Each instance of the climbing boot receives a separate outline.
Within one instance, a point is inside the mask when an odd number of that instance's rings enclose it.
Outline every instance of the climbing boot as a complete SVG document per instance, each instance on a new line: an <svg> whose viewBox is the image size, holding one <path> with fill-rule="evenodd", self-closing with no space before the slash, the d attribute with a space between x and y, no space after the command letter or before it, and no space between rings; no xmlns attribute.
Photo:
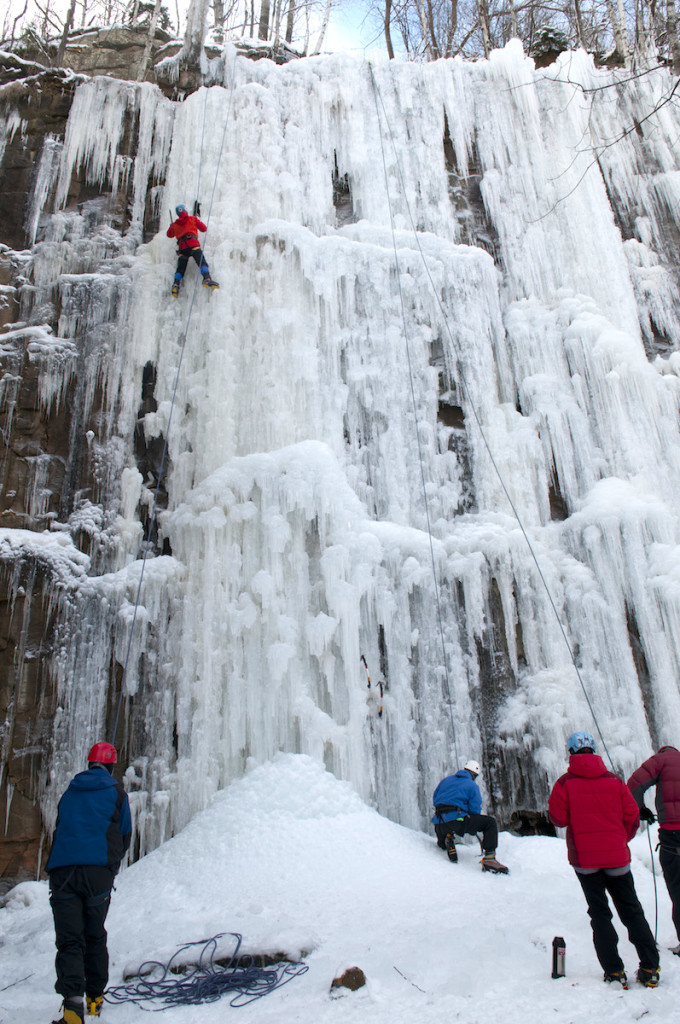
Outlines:
<svg viewBox="0 0 680 1024"><path fill-rule="evenodd" d="M484 854L481 861L482 871L489 871L494 873L509 874L509 869L495 858L495 850Z"/></svg>
<svg viewBox="0 0 680 1024"><path fill-rule="evenodd" d="M179 286L180 288L179 282L175 281L172 286L172 293L173 297L178 297L179 293Z"/></svg>
<svg viewBox="0 0 680 1024"><path fill-rule="evenodd" d="M637 982L646 987L653 988L657 987L659 983L659 969L647 969L640 966L638 969L636 978Z"/></svg>
<svg viewBox="0 0 680 1024"><path fill-rule="evenodd" d="M203 287L214 289L219 289L219 284L215 281L208 275L203 275Z"/></svg>
<svg viewBox="0 0 680 1024"><path fill-rule="evenodd" d="M92 997L86 995L86 1011L88 1016L94 1016L98 1017L101 1015L104 999L103 995Z"/></svg>
<svg viewBox="0 0 680 1024"><path fill-rule="evenodd" d="M670 951L676 956L680 956L680 942L679 944L673 947L669 947Z"/></svg>
<svg viewBox="0 0 680 1024"><path fill-rule="evenodd" d="M57 1021L52 1022L52 1024L83 1024L84 1014L84 1008L81 1000L66 999L62 1005L62 1017Z"/></svg>
<svg viewBox="0 0 680 1024"><path fill-rule="evenodd" d="M626 974L624 970L617 970L619 971L605 972L603 979L605 983L619 983L623 989L628 989L628 983Z"/></svg>
<svg viewBox="0 0 680 1024"><path fill-rule="evenodd" d="M456 864L458 860L454 837L450 834L448 834L445 839L445 847L449 861Z"/></svg>

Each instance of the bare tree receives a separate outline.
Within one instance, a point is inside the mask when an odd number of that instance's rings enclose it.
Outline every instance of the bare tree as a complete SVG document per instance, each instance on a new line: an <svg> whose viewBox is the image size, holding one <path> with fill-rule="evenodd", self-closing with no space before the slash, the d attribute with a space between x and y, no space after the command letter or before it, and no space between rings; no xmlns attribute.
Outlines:
<svg viewBox="0 0 680 1024"><path fill-rule="evenodd" d="M585 48L585 38L581 13L581 0L574 0L574 10L577 33L578 45Z"/></svg>
<svg viewBox="0 0 680 1024"><path fill-rule="evenodd" d="M187 15L187 23L183 45L179 55L180 62L190 65L198 65L203 48L207 29L207 18L210 0L191 0Z"/></svg>
<svg viewBox="0 0 680 1024"><path fill-rule="evenodd" d="M213 11L215 31L216 36L221 42L224 32L225 16L223 0L213 0Z"/></svg>
<svg viewBox="0 0 680 1024"><path fill-rule="evenodd" d="M56 60L57 67L61 67L63 63L69 33L72 29L75 11L76 0L71 0L70 6L65 20L62 34Z"/></svg>
<svg viewBox="0 0 680 1024"><path fill-rule="evenodd" d="M482 34L484 52L484 56L488 57L492 49L491 40L491 32L490 28L488 0L478 0L478 8L479 22Z"/></svg>
<svg viewBox="0 0 680 1024"><path fill-rule="evenodd" d="M392 6L392 0L385 0L385 6L384 23L383 21L385 41L389 59L394 59L394 50L391 37L390 25Z"/></svg>
<svg viewBox="0 0 680 1024"><path fill-rule="evenodd" d="M680 73L680 42L678 38L677 15L675 0L667 0L666 11L666 23L672 61L672 69L675 74Z"/></svg>
<svg viewBox="0 0 680 1024"><path fill-rule="evenodd" d="M261 0L258 30L258 37L260 40L264 40L268 39L270 8L270 0Z"/></svg>
<svg viewBox="0 0 680 1024"><path fill-rule="evenodd" d="M316 46L312 52L316 54L320 53L328 26L333 0L326 0L326 3L321 27L318 36Z"/></svg>
<svg viewBox="0 0 680 1024"><path fill-rule="evenodd" d="M617 9L616 16L612 19L612 24L618 50L626 67L630 67L631 63L630 52L626 27L626 16L623 4L623 0L617 0Z"/></svg>
<svg viewBox="0 0 680 1024"><path fill-rule="evenodd" d="M26 13L28 5L28 0L24 0L24 6L21 12L16 16L12 22L11 32L8 38L8 34L10 13L8 10L5 16L5 20L3 26L3 42L10 47L12 46L16 37L17 29L18 24L22 21Z"/></svg>
<svg viewBox="0 0 680 1024"><path fill-rule="evenodd" d="M295 21L296 7L295 0L289 0L288 7L286 29L285 40L287 43L291 43L293 39L294 21Z"/></svg>
<svg viewBox="0 0 680 1024"><path fill-rule="evenodd" d="M138 71L137 80L141 82L145 80L148 65L155 36L162 0L155 0L154 10L150 20L143 53Z"/></svg>

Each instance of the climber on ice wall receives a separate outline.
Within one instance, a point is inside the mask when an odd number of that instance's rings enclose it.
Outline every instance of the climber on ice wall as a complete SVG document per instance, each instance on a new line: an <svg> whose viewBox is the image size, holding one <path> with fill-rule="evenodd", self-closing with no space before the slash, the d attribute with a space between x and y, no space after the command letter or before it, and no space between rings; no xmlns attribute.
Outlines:
<svg viewBox="0 0 680 1024"><path fill-rule="evenodd" d="M450 861L457 862L455 836L482 834L482 870L496 873L509 874L508 868L495 858L498 833L496 820L490 816L481 814L482 800L479 788L475 780L482 770L475 760L468 760L462 769L440 781L433 794L435 814L431 820L434 825L439 847L446 850Z"/></svg>
<svg viewBox="0 0 680 1024"><path fill-rule="evenodd" d="M207 232L207 226L196 216L189 215L185 206L181 204L176 207L176 220L172 222L166 233L168 238L177 238L177 246L178 261L171 292L176 298L190 257L194 259L198 266L203 278L203 286L213 289L219 288L218 283L211 278L209 268L200 245L197 231Z"/></svg>

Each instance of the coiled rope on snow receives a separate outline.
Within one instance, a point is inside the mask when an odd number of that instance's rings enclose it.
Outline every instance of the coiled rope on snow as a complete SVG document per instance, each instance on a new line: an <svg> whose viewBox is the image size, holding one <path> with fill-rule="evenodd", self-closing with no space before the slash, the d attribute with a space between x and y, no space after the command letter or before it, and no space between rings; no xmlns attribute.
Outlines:
<svg viewBox="0 0 680 1024"><path fill-rule="evenodd" d="M243 939L239 933L223 932L208 939L188 943L178 948L167 963L151 960L141 964L134 979L125 984L109 988L105 994L105 1000L113 1004L131 1002L150 1012L158 1012L178 1006L195 1005L216 1001L227 993L234 993L228 1005L239 1008L267 995L308 971L308 965L301 962L278 963L268 967L256 966L253 956L238 956ZM235 945L226 964L216 962L218 940L226 936L235 940ZM180 962L183 953L197 946L202 946L197 962L187 965Z"/></svg>

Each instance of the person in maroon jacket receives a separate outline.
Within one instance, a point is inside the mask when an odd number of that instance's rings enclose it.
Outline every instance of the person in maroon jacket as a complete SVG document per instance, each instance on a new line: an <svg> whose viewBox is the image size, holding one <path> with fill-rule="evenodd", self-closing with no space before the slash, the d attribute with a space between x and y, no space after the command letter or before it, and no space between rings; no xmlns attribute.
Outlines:
<svg viewBox="0 0 680 1024"><path fill-rule="evenodd" d="M602 760L595 752L595 741L589 733L577 732L568 737L567 746L570 755L568 771L556 781L549 798L549 816L557 827L566 827L568 858L577 875L587 902L596 954L603 969L605 982L617 981L627 988L624 966L618 951L618 937L613 924L607 894L611 896L615 908L640 959L636 980L648 987L657 987L659 980L659 956L655 941L637 896L631 871L628 843L636 833L639 822L637 805L625 783L606 768Z"/></svg>
<svg viewBox="0 0 680 1024"><path fill-rule="evenodd" d="M166 231L167 237L177 239L177 245L178 261L171 293L177 298L179 290L190 257L195 260L203 277L203 287L218 288L218 284L211 278L209 268L200 245L197 231L207 232L207 227L198 217L189 215L184 205L178 205L175 210L177 217Z"/></svg>
<svg viewBox="0 0 680 1024"><path fill-rule="evenodd" d="M656 796L655 801L659 826L659 859L672 904L672 917L678 938L680 941L680 751L671 745L661 747L656 754L641 764L628 780L628 786L640 810L641 819L652 822L656 819L644 802L645 791L652 786L656 786ZM673 953L680 956L680 942L672 949Z"/></svg>

